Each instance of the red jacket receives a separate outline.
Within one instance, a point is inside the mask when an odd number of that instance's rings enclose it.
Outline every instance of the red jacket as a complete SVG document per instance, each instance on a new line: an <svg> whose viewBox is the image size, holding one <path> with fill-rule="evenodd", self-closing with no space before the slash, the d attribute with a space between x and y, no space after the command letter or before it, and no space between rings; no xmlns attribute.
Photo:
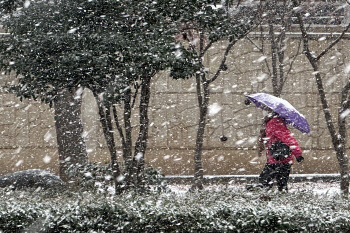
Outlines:
<svg viewBox="0 0 350 233"><path fill-rule="evenodd" d="M293 164L294 158L298 157L302 155L302 152L296 140L291 133L287 127L285 122L282 118L278 117L274 117L266 123L266 135L267 141L265 145L268 149L274 143L279 140L289 146L292 152L291 151L291 156L287 157L287 158L280 161L276 161L270 154L269 150L267 150L267 163L269 164L284 163L288 163Z"/></svg>

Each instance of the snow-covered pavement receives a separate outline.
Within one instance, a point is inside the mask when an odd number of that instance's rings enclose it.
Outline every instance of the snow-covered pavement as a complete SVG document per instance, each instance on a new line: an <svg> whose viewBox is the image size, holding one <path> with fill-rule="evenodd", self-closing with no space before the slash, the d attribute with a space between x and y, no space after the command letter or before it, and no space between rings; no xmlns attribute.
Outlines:
<svg viewBox="0 0 350 233"><path fill-rule="evenodd" d="M306 192L304 191L311 192L316 195L323 195L332 196L340 194L340 184L336 182L299 182L295 183L288 183L289 193ZM226 184L216 185L206 185L204 190L210 190L217 191L228 190L234 192L246 192L246 184L242 183L233 183L225 185ZM180 194L186 193L190 189L191 185L176 184L167 185L171 191ZM272 191L277 190L275 185Z"/></svg>

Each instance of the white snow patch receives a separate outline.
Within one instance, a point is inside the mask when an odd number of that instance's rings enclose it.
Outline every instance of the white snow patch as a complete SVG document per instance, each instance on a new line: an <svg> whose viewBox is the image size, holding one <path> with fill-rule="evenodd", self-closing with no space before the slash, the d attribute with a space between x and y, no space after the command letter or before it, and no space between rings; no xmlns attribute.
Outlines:
<svg viewBox="0 0 350 233"><path fill-rule="evenodd" d="M82 94L84 89L83 87L79 87L75 93L74 99L81 99Z"/></svg>
<svg viewBox="0 0 350 233"><path fill-rule="evenodd" d="M23 8L28 8L29 7L31 3L30 0L27 0L25 1L23 6L25 7Z"/></svg>
<svg viewBox="0 0 350 233"><path fill-rule="evenodd" d="M143 156L143 153L140 152L138 153L137 154L135 157L136 160L139 161L140 161Z"/></svg>
<svg viewBox="0 0 350 233"><path fill-rule="evenodd" d="M348 109L346 110L340 114L340 118L343 119L349 115L350 113L350 109Z"/></svg>
<svg viewBox="0 0 350 233"><path fill-rule="evenodd" d="M181 50L180 51L179 49L175 51L175 57L179 59L180 57L181 59L182 54L183 54Z"/></svg>
<svg viewBox="0 0 350 233"><path fill-rule="evenodd" d="M333 76L326 81L326 85L329 86L333 83L335 82L338 77L337 76Z"/></svg>
<svg viewBox="0 0 350 233"><path fill-rule="evenodd" d="M349 65L348 63L344 69L344 73L346 74L350 73L350 62Z"/></svg>
<svg viewBox="0 0 350 233"><path fill-rule="evenodd" d="M120 174L117 178L117 182L122 182L125 178L125 176L121 175Z"/></svg>
<svg viewBox="0 0 350 233"><path fill-rule="evenodd" d="M252 137L248 139L248 143L251 144L252 144L256 143L258 138L256 137Z"/></svg>
<svg viewBox="0 0 350 233"><path fill-rule="evenodd" d="M33 105L31 104L30 104L24 108L24 111L30 110L28 109Z"/></svg>
<svg viewBox="0 0 350 233"><path fill-rule="evenodd" d="M214 103L208 107L209 111L209 116L213 116L220 112L222 109L222 108L218 103Z"/></svg>
<svg viewBox="0 0 350 233"><path fill-rule="evenodd" d="M160 125L164 127L165 126L170 124L170 122L164 122Z"/></svg>
<svg viewBox="0 0 350 233"><path fill-rule="evenodd" d="M15 165L17 167L21 165L21 163L22 165L24 161L23 160L19 160Z"/></svg>
<svg viewBox="0 0 350 233"><path fill-rule="evenodd" d="M108 181L112 180L114 178L110 175L106 175L108 176L105 176L105 180Z"/></svg>
<svg viewBox="0 0 350 233"><path fill-rule="evenodd" d="M71 34L75 33L76 32L78 28L73 28L69 30L68 33Z"/></svg>
<svg viewBox="0 0 350 233"><path fill-rule="evenodd" d="M246 138L236 141L235 145L236 144L237 145L241 145L248 139Z"/></svg>
<svg viewBox="0 0 350 233"><path fill-rule="evenodd" d="M266 61L267 56L261 56L261 57L254 61L254 63L260 63L264 61L265 59Z"/></svg>
<svg viewBox="0 0 350 233"><path fill-rule="evenodd" d="M262 82L268 78L268 75L266 74L261 74L261 75L257 77L258 82Z"/></svg>
<svg viewBox="0 0 350 233"><path fill-rule="evenodd" d="M258 160L257 162L258 158L259 157L254 157L253 159L248 162L251 164L258 164Z"/></svg>
<svg viewBox="0 0 350 233"><path fill-rule="evenodd" d="M17 154L21 152L22 148L20 145L15 151L14 153Z"/></svg>
<svg viewBox="0 0 350 233"><path fill-rule="evenodd" d="M46 164L50 163L52 158L50 156L46 155L43 159L43 162Z"/></svg>
<svg viewBox="0 0 350 233"><path fill-rule="evenodd" d="M51 134L50 130L48 131L47 132L44 136L45 143L46 142L47 142L52 138L52 134Z"/></svg>

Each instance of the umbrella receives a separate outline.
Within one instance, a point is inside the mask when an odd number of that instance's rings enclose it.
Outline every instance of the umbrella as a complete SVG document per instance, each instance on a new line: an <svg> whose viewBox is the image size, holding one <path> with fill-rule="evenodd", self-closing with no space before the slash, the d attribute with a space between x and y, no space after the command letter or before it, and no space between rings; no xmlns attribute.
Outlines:
<svg viewBox="0 0 350 233"><path fill-rule="evenodd" d="M287 101L281 98L276 97L272 95L264 93L254 93L256 94L246 95L246 97L254 103L257 107L262 109L266 109L266 107L279 114L279 116L280 116L285 119L286 123L291 125L295 127L297 129L304 133L308 133L310 132L310 128L308 123L305 117L300 113Z"/></svg>

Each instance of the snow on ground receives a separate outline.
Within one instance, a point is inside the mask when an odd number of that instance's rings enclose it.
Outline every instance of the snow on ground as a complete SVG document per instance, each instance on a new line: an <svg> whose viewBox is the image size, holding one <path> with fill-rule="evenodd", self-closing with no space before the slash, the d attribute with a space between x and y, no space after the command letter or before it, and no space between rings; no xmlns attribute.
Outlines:
<svg viewBox="0 0 350 233"><path fill-rule="evenodd" d="M289 193L293 193L309 191L316 195L323 195L332 196L340 194L340 187L339 183L335 182L300 182L296 183L288 183ZM236 183L217 185L206 185L205 190L219 191L224 190L229 190L233 192L246 192L246 184ZM179 184L177 185L173 184L168 186L171 191L180 194L184 194L190 189L191 185L183 185ZM278 189L274 186L272 191L276 191Z"/></svg>

